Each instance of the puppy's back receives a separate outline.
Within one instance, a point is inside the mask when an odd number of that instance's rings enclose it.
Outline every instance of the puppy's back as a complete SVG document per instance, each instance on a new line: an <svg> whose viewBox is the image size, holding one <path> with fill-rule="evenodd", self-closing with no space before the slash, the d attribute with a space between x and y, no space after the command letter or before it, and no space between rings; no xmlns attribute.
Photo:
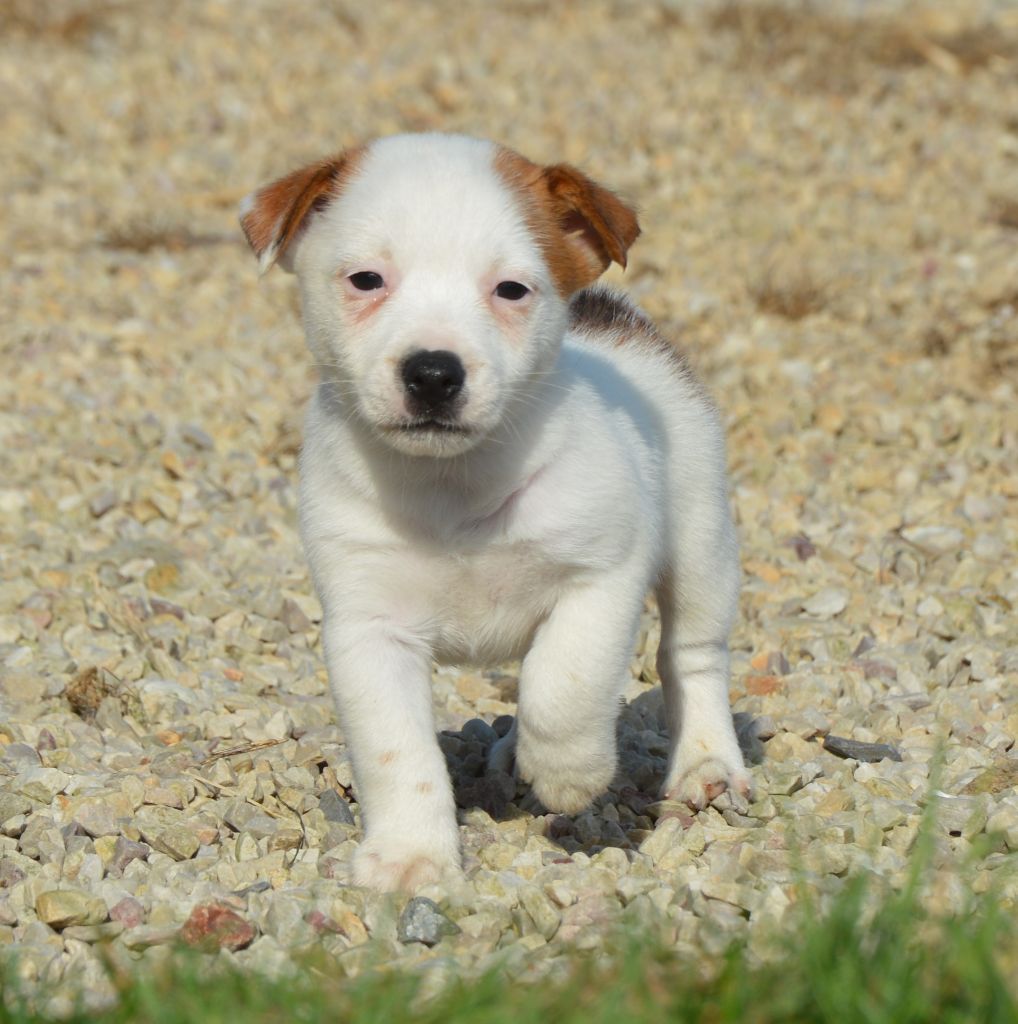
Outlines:
<svg viewBox="0 0 1018 1024"><path fill-rule="evenodd" d="M695 374L681 350L666 338L645 313L632 303L628 296L607 286L598 285L578 291L571 301L569 309L569 334L585 342L601 347L623 350L633 350L651 355L655 360L667 364L669 370L699 392L704 391Z"/></svg>

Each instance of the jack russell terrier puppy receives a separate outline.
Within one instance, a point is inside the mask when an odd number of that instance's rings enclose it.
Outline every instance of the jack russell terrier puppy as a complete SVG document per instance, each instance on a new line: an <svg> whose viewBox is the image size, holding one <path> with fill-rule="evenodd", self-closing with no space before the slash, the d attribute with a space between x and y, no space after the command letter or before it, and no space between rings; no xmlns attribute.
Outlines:
<svg viewBox="0 0 1018 1024"><path fill-rule="evenodd" d="M263 272L276 263L297 275L307 340L321 377L307 415L301 466L300 516L305 549L324 612L322 639L329 677L352 760L365 831L352 868L355 882L380 889L412 889L461 870L457 816L445 761L436 739L430 688L432 662L488 664L521 657L518 712L513 729L493 747L491 764L519 774L549 811L578 813L609 786L616 768L616 720L646 593L655 590L662 620L658 662L671 747L663 794L701 809L726 789L747 797L751 792L728 706L728 636L736 610L740 570L727 493L723 432L716 409L675 351L625 297L591 285L612 261L622 265L640 231L634 211L570 165L540 166L497 144L459 136L425 133L386 138L301 169L256 191L241 204L241 224Z"/></svg>

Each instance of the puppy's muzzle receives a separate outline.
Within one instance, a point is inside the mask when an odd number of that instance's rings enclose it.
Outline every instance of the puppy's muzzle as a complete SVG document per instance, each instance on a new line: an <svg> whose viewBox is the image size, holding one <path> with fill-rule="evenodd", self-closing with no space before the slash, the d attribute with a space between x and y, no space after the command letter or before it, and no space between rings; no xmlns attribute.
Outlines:
<svg viewBox="0 0 1018 1024"><path fill-rule="evenodd" d="M442 350L421 350L408 357L401 366L401 377L408 399L408 406L415 415L448 417L452 414L455 401L462 390L467 373L459 357L454 353Z"/></svg>

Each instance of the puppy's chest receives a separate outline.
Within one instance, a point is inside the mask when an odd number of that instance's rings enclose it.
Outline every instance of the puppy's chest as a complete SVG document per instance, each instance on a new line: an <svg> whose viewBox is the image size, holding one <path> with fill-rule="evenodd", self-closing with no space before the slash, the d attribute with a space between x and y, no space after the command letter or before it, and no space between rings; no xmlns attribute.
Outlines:
<svg viewBox="0 0 1018 1024"><path fill-rule="evenodd" d="M433 581L428 588L430 612L435 630L436 656L441 660L482 662L517 657L529 644L537 627L574 571L550 557L546 549L533 541L488 546L483 551L466 554L451 554L426 560L420 567Z"/></svg>

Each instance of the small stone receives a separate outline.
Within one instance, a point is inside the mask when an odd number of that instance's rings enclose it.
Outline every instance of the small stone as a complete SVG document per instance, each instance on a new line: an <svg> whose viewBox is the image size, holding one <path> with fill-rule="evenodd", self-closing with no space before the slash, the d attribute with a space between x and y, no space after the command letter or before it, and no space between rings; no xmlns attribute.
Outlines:
<svg viewBox="0 0 1018 1024"><path fill-rule="evenodd" d="M506 773L492 770L479 777L459 784L456 789L457 804L462 807L480 808L496 820L504 817L516 793L516 780Z"/></svg>
<svg viewBox="0 0 1018 1024"><path fill-rule="evenodd" d="M750 674L745 677L744 684L748 695L755 696L768 696L780 691L783 686L781 679L774 675L766 675Z"/></svg>
<svg viewBox="0 0 1018 1024"><path fill-rule="evenodd" d="M501 738L508 734L512 727L514 722L514 716L506 714L497 716L490 725L498 737Z"/></svg>
<svg viewBox="0 0 1018 1024"><path fill-rule="evenodd" d="M499 737L491 725L481 719L476 718L467 721L462 727L461 734L464 740L478 742L486 746L493 744Z"/></svg>
<svg viewBox="0 0 1018 1024"><path fill-rule="evenodd" d="M803 607L808 614L817 618L824 619L833 617L841 613L848 605L848 593L842 589L830 587L821 590L804 602Z"/></svg>
<svg viewBox="0 0 1018 1024"><path fill-rule="evenodd" d="M46 695L46 680L34 672L21 672L9 671L5 668L0 674L0 691L12 700L17 705L30 705L39 701ZM31 647L22 649L32 651ZM9 658L6 664L10 665Z"/></svg>
<svg viewBox="0 0 1018 1024"><path fill-rule="evenodd" d="M254 927L237 913L228 907L217 903L196 905L180 932L180 938L187 944L206 952L213 952L223 948L233 951L239 950L251 944L256 934Z"/></svg>
<svg viewBox="0 0 1018 1024"><path fill-rule="evenodd" d="M146 860L150 852L150 848L146 843L133 841L123 836L118 836L115 843L109 868L111 874L118 876L123 874L124 870L131 861L138 860Z"/></svg>
<svg viewBox="0 0 1018 1024"><path fill-rule="evenodd" d="M177 586L180 580L180 570L175 564L168 562L157 564L146 572L144 578L147 588L158 593L164 593L173 589Z"/></svg>
<svg viewBox="0 0 1018 1024"><path fill-rule="evenodd" d="M129 799L122 793L116 792L90 796L71 801L65 810L65 817L79 824L86 834L94 838L101 836L113 835L119 832L118 820L130 817L134 811Z"/></svg>
<svg viewBox="0 0 1018 1024"><path fill-rule="evenodd" d="M124 897L111 907L109 913L111 920L121 924L124 928L131 929L143 923L145 916L144 908L138 900L132 897Z"/></svg>
<svg viewBox="0 0 1018 1024"><path fill-rule="evenodd" d="M117 504L117 493L111 488L103 488L91 497L88 504L89 510L94 518L100 518L112 509Z"/></svg>
<svg viewBox="0 0 1018 1024"><path fill-rule="evenodd" d="M117 937L124 929L125 925L116 921L111 921L103 924L81 926L77 925L69 926L63 930L63 938L90 943L105 942Z"/></svg>
<svg viewBox="0 0 1018 1024"><path fill-rule="evenodd" d="M305 919L308 911L306 900L292 897L285 893L277 893L270 903L261 925L263 931L274 936L281 946L291 949L307 945L315 940L315 928Z"/></svg>
<svg viewBox="0 0 1018 1024"><path fill-rule="evenodd" d="M663 800L655 801L647 805L645 813L656 821L672 818L678 819L683 828L688 828L694 820L694 815L689 805L679 801L665 799Z"/></svg>
<svg viewBox="0 0 1018 1024"><path fill-rule="evenodd" d="M141 925L125 930L119 939L129 950L141 950L156 946L165 945L175 941L180 933L176 925L153 924L149 925Z"/></svg>
<svg viewBox="0 0 1018 1024"><path fill-rule="evenodd" d="M674 816L661 819L654 831L640 846L640 852L656 863L672 848L682 845L683 822L679 818Z"/></svg>
<svg viewBox="0 0 1018 1024"><path fill-rule="evenodd" d="M307 912L304 918L305 922L318 934L329 933L339 933L341 930L337 922L322 911L318 909L312 909Z"/></svg>
<svg viewBox="0 0 1018 1024"><path fill-rule="evenodd" d="M293 719L285 708L281 708L268 719L263 727L264 733L267 739L282 741L291 735L294 727Z"/></svg>
<svg viewBox="0 0 1018 1024"><path fill-rule="evenodd" d="M845 758L851 758L861 762L877 762L886 758L895 761L901 761L902 757L898 750L891 745L880 743L866 743L838 736L829 735L824 738L823 748L837 756Z"/></svg>
<svg viewBox="0 0 1018 1024"><path fill-rule="evenodd" d="M284 598L280 614L280 620L291 633L304 633L312 629L312 622L293 598Z"/></svg>
<svg viewBox="0 0 1018 1024"><path fill-rule="evenodd" d="M911 544L930 554L938 555L950 552L959 548L964 543L964 534L958 528L936 525L907 527L901 530L901 536Z"/></svg>
<svg viewBox="0 0 1018 1024"><path fill-rule="evenodd" d="M261 853L259 849L258 842L252 834L248 832L243 832L238 835L234 845L234 858L238 863L254 861L260 857Z"/></svg>
<svg viewBox="0 0 1018 1024"><path fill-rule="evenodd" d="M398 920L397 933L399 941L403 943L418 942L430 947L435 945L444 937L461 933L459 927L445 916L435 902L425 897L415 897L408 902Z"/></svg>
<svg viewBox="0 0 1018 1024"><path fill-rule="evenodd" d="M538 931L546 941L550 941L558 929L561 922L561 915L544 892L534 886L524 886L519 893L520 901L524 909L533 921Z"/></svg>
<svg viewBox="0 0 1018 1024"><path fill-rule="evenodd" d="M58 930L71 925L91 925L98 924L106 920L108 915L106 905L102 900L77 890L64 889L42 892L35 900L35 910L40 920Z"/></svg>
<svg viewBox="0 0 1018 1024"><path fill-rule="evenodd" d="M166 473L174 479L183 479L187 473L185 465L178 452L172 449L166 449L161 454L160 461Z"/></svg>
<svg viewBox="0 0 1018 1024"><path fill-rule="evenodd" d="M341 931L353 945L358 945L365 943L369 937L368 930L360 917L347 907L338 901L333 903L332 916Z"/></svg>
<svg viewBox="0 0 1018 1024"><path fill-rule="evenodd" d="M40 803L49 804L57 794L62 793L71 780L71 776L56 768L37 766L32 766L18 773L10 782L10 789Z"/></svg>
<svg viewBox="0 0 1018 1024"><path fill-rule="evenodd" d="M19 815L23 815L31 811L32 803L28 798L8 791L0 791L0 825Z"/></svg>
<svg viewBox="0 0 1018 1024"><path fill-rule="evenodd" d="M355 825L355 820L353 814L347 802L334 789L327 789L319 799L319 808L328 822L347 825Z"/></svg>
<svg viewBox="0 0 1018 1024"><path fill-rule="evenodd" d="M27 743L12 743L3 748L3 760L13 767L16 772L43 763L36 749Z"/></svg>
<svg viewBox="0 0 1018 1024"><path fill-rule="evenodd" d="M989 799L986 795L976 796L948 797L943 796L939 799L936 810L936 824L951 835L960 836L968 840L982 832L987 823Z"/></svg>
<svg viewBox="0 0 1018 1024"><path fill-rule="evenodd" d="M188 423L184 423L179 426L178 431L180 438L195 448L202 450L210 450L215 446L212 438L206 431L196 424Z"/></svg>
<svg viewBox="0 0 1018 1024"><path fill-rule="evenodd" d="M178 861L188 860L196 854L200 845L200 841L191 828L183 825L168 827L153 835L146 835L147 840L153 849L166 854Z"/></svg>
<svg viewBox="0 0 1018 1024"><path fill-rule="evenodd" d="M183 809L184 801L180 791L167 787L156 786L146 788L143 799L143 804L157 806L165 806L178 809Z"/></svg>
<svg viewBox="0 0 1018 1024"><path fill-rule="evenodd" d="M985 830L988 834L997 834L1001 835L1008 850L1013 853L1018 852L1018 805L1013 802L1000 806L986 821Z"/></svg>
<svg viewBox="0 0 1018 1024"><path fill-rule="evenodd" d="M295 850L301 848L303 841L303 834L301 830L296 828L281 828L269 838L268 847L269 852L280 850Z"/></svg>

